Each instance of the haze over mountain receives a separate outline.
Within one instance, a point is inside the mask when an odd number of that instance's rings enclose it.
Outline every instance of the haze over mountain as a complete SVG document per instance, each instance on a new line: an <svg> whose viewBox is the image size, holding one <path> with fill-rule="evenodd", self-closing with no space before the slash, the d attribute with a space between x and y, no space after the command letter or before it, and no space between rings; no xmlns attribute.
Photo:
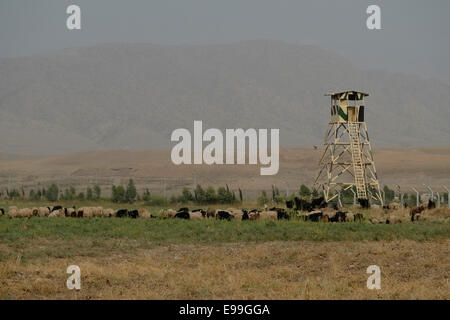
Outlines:
<svg viewBox="0 0 450 320"><path fill-rule="evenodd" d="M53 154L96 149L171 149L170 135L174 129L183 127L193 131L193 120L202 120L204 128L280 128L281 145L299 147L322 143L329 118L329 99L323 93L350 89L368 92L366 119L373 144L377 146L399 146L448 145L450 140L450 86L436 80L384 71L361 71L344 57L318 47L294 45L277 41L256 40L220 45L107 44L91 47L75 48L27 57L0 59L0 139L3 153L40 154Z"/></svg>

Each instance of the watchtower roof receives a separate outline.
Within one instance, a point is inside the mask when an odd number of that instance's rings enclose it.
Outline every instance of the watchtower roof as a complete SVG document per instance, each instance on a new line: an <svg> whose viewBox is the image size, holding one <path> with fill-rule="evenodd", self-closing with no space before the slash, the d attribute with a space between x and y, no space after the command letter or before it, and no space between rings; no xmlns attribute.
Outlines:
<svg viewBox="0 0 450 320"><path fill-rule="evenodd" d="M325 94L325 96L330 96L334 99L345 100L361 100L365 97L370 95L367 93L356 91L342 91L344 92L330 93Z"/></svg>

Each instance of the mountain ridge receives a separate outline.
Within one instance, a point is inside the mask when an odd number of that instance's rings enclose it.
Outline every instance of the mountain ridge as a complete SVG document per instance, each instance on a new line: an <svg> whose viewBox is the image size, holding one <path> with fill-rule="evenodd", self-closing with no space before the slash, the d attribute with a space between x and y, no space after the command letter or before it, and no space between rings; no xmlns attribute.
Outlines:
<svg viewBox="0 0 450 320"><path fill-rule="evenodd" d="M450 139L450 132L447 123L450 118L450 86L435 79L376 70L361 71L344 57L329 50L307 45L303 46L268 40L254 40L228 44L190 45L122 44L106 44L88 47L72 48L33 56L0 59L0 136L2 140L2 152L25 154L59 154L86 150L109 149L171 149L170 135L173 130L184 127L193 130L193 120L202 120L205 128L279 128L281 146L297 147L321 144L329 118L329 99L324 93L349 89L369 92L366 119L374 147L446 145Z"/></svg>

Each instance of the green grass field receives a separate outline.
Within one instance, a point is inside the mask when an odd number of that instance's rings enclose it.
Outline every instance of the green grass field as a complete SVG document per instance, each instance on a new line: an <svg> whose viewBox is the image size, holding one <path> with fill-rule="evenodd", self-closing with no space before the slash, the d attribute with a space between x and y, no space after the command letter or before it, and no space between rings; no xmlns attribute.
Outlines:
<svg viewBox="0 0 450 320"><path fill-rule="evenodd" d="M446 239L450 236L450 223L434 221L415 223L406 223L393 225L361 223L317 223L294 220L288 221L221 221L210 219L198 221L152 219L106 218L81 219L69 218L52 219L36 217L29 219L9 219L3 216L0 220L0 261L10 258L20 252L22 260L43 257L69 257L73 255L88 255L107 254L109 250L128 252L135 249L143 249L166 244L212 244L248 242L257 243L276 241L360 241L403 240L428 241Z"/></svg>
<svg viewBox="0 0 450 320"><path fill-rule="evenodd" d="M0 299L205 299L385 299L444 299L448 297L448 286L442 286L448 278L448 265L450 229L450 210L441 208L425 213L428 220L411 223L408 210L394 212L403 219L399 224L371 224L368 218L375 217L382 222L390 213L379 210L362 211L367 219L363 222L335 223L307 222L294 218L288 221L223 221L214 219L194 220L168 219L92 218L55 218L39 217L10 219L7 215L0 217ZM385 274L383 291L378 294L366 289L366 267L374 263L381 266ZM83 289L78 292L68 291L64 284L67 278L66 267L72 264L80 265L83 276ZM105 208L139 208L145 204L121 205L102 202L75 204L79 206L101 205ZM45 203L1 203L0 207L7 208L11 205L22 207L45 206ZM161 207L147 207L156 216Z"/></svg>

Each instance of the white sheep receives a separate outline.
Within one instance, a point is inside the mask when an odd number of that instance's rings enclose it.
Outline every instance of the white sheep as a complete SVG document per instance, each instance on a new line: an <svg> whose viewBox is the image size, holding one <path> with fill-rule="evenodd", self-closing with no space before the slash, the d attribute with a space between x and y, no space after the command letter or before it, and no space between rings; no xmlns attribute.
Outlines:
<svg viewBox="0 0 450 320"><path fill-rule="evenodd" d="M41 217L45 217L49 215L50 213L50 211L48 207L39 207L38 210L38 215Z"/></svg>
<svg viewBox="0 0 450 320"><path fill-rule="evenodd" d="M151 213L147 209L143 208L139 208L138 211L139 217L142 218L149 218L151 217Z"/></svg>

